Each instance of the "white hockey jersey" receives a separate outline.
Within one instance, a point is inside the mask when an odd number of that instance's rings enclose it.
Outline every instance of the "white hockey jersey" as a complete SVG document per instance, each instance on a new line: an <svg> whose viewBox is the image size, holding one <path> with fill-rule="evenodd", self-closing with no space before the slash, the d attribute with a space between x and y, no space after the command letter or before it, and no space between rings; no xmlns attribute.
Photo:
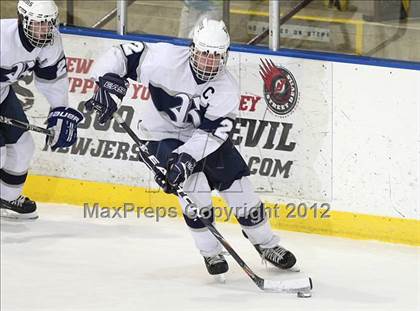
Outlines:
<svg viewBox="0 0 420 311"><path fill-rule="evenodd" d="M22 27L18 27L18 23L17 19L0 19L0 26L1 33L0 52L0 105L8 95L11 84L17 81L24 76L34 72L35 84L37 88L47 99L50 104L53 108L60 106L68 106L68 83L66 64L61 38L59 35L55 37L54 44L46 46L42 48L32 47L24 35Z"/></svg>
<svg viewBox="0 0 420 311"><path fill-rule="evenodd" d="M123 77L129 78L141 82L149 88L153 104L138 107L141 121L138 128L140 137L145 140L157 141L170 138L179 139L185 143L175 151L179 153L185 152L191 155L197 161L205 157L219 148L228 137L234 123L239 105L239 88L233 76L226 70L216 78L208 82L199 81L193 73L189 63L189 48L165 43L147 44L140 42L135 42L113 47L97 60L92 71L92 76L95 80L107 73L116 73Z"/></svg>

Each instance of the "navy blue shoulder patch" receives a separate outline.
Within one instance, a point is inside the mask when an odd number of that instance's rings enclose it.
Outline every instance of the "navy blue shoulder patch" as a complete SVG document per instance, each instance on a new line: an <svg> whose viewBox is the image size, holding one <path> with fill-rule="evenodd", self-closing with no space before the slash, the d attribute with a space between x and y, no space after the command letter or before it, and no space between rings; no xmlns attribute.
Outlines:
<svg viewBox="0 0 420 311"><path fill-rule="evenodd" d="M66 59L64 55L63 55L55 64L50 66L44 67L40 67L40 64L37 62L34 69L34 74L35 72L36 77L46 80L50 81L55 80L67 72Z"/></svg>
<svg viewBox="0 0 420 311"><path fill-rule="evenodd" d="M120 45L121 49L127 60L127 73L125 77L126 78L130 78L136 81L137 81L137 69L140 63L140 60L143 53L145 49L145 46L143 42L133 42L129 43L123 44Z"/></svg>

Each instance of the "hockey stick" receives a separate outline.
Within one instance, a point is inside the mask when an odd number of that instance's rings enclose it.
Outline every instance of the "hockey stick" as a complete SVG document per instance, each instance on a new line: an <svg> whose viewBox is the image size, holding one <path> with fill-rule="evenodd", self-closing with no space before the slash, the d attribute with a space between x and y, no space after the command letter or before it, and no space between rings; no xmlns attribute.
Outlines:
<svg viewBox="0 0 420 311"><path fill-rule="evenodd" d="M37 132L44 134L48 136L54 136L54 131L51 129L47 129L31 124L26 123L18 120L13 119L3 116L0 115L0 123L2 123L20 128Z"/></svg>
<svg viewBox="0 0 420 311"><path fill-rule="evenodd" d="M304 278L292 280L277 281L267 280L264 279L255 274L241 258L225 239L213 225L211 222L200 217L198 217L235 260L258 287L262 290L286 293L298 293L298 295L306 292L307 294L312 288L312 282L311 278ZM119 114L116 112L112 115L117 122L128 134L140 148L140 157L149 169L156 174L166 174L166 169L160 165L159 160L154 155L150 154L146 145L142 143L138 136L133 131L125 122ZM198 209L196 205L179 185L176 189L177 195L186 202L188 207L197 212Z"/></svg>

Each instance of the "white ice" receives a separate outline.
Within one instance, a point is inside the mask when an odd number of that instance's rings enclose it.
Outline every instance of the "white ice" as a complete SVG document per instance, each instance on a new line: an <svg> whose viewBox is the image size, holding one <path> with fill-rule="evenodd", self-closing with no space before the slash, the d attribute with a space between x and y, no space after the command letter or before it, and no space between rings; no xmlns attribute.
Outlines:
<svg viewBox="0 0 420 311"><path fill-rule="evenodd" d="M202 258L197 251L182 219L162 219L158 222L143 215L138 218L133 214L124 219L87 219L83 217L83 209L71 206L41 204L39 209L40 219L31 222L1 221L1 311L28 310L34 311L119 310L196 310L201 311L234 310L279 311L312 310L420 310L420 248L369 241L361 241L282 231L278 232L282 238L283 245L295 252L302 272L281 272L271 267L265 268L256 252L242 236L238 225L228 224L218 224L219 230L255 272L264 278L278 280L310 275L314 280L313 298L298 298L294 295L262 292L250 280L231 257L228 258L230 269L226 276L226 284L220 284L207 274Z"/></svg>

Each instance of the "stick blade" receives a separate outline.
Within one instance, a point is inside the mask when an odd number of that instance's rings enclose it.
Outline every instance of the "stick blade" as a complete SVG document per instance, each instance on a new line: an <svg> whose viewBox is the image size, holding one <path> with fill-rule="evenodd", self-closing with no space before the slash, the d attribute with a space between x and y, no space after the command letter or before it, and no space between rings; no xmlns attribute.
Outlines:
<svg viewBox="0 0 420 311"><path fill-rule="evenodd" d="M279 281L268 280L264 280L263 290L267 291L285 293L291 293L306 292L310 291L313 287L311 278L307 277L308 278L302 278L289 280Z"/></svg>

